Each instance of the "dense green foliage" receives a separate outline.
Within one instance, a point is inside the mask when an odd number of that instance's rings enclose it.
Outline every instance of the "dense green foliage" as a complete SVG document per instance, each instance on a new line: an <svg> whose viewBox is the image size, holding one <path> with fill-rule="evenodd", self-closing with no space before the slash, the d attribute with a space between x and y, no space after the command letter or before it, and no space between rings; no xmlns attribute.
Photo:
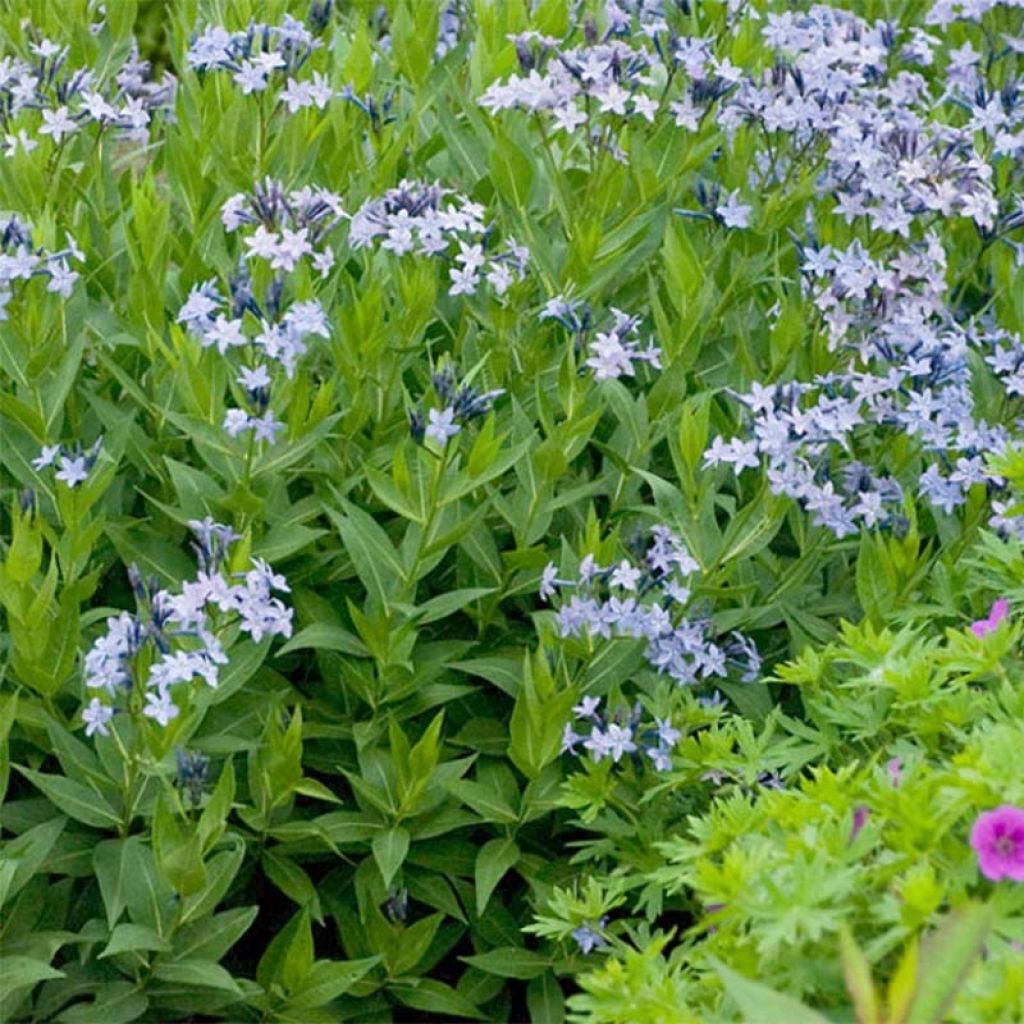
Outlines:
<svg viewBox="0 0 1024 1024"><path fill-rule="evenodd" d="M0 1018L31 1021L505 1021L667 1024L678 1021L1006 1021L1024 1018L1024 885L982 873L969 836L979 814L1024 801L1024 702L1021 400L990 352L1016 352L1024 322L1024 141L949 142L962 206L913 212L905 232L839 214L830 137L788 135L728 114L732 67L759 81L783 60L761 33L788 2L620 3L631 21L613 39L647 53L681 38L704 40L718 70L685 86L706 108L691 129L673 109L687 76L652 59L628 115L582 100L583 131L560 131L546 111L481 104L491 87L542 66L544 47L591 45L615 27L612 7L589 0L339 3L274 0L16 0L0 5L1 260L40 257L29 276L0 261L0 931ZM750 388L843 373L852 356L834 337L845 315L867 336L893 322L954 347L929 366L928 396L952 374L972 400L981 441L923 438L891 411L814 456L817 487L868 467L889 511L839 525L777 485L766 447L743 464L705 456L721 438L747 437ZM885 18L903 46L927 28L935 59L918 61L894 44L883 77L913 67L929 109L944 103L952 51L973 42L1008 132L1020 128L1021 12L1010 3L967 20L926 20L930 4L849 3L866 28ZM285 74L247 92L229 71L188 58L207 29L283 24L291 13L317 37L299 80L327 83L324 103L282 99ZM685 584L663 600L666 616L723 670L656 663L638 627L569 628L570 600L653 600L670 574L651 565L661 526ZM49 68L45 38L146 118L133 136L106 114L47 131L63 93L14 108L10 57ZM432 256L386 232L358 239L359 211L406 180L450 188L439 208L469 216ZM262 187L290 212L306 187L332 194L291 256L260 244L239 209ZM808 252L921 261L908 271L826 296L803 279ZM241 585L203 620L217 640L164 613L205 571ZM137 42L160 89L112 84ZM289 310L310 318L293 365L274 351ZM142 630L102 671L93 658L120 628ZM594 742L600 724L637 742L613 753L565 741ZM612 374L598 346L632 315ZM460 291L457 268L487 257L487 277ZM207 517L234 530L221 549L202 532ZM913 186L916 141L903 141L899 167ZM955 134L975 113L963 102L941 124ZM174 650L184 674L155 687ZM962 496L941 490L962 470Z"/></svg>

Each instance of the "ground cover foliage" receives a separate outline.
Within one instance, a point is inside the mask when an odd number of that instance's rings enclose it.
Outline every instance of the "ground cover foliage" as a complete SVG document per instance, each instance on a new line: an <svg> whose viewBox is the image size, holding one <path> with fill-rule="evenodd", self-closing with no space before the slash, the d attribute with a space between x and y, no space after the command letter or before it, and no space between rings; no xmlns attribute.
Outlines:
<svg viewBox="0 0 1024 1024"><path fill-rule="evenodd" d="M1024 726L1020 612L1024 604L1024 268L1024 16L1019 3L978 0L832 5L682 0L386 2L12 0L0 7L0 899L0 1012L5 1020L558 1021L1009 1021L1024 1017Z"/></svg>

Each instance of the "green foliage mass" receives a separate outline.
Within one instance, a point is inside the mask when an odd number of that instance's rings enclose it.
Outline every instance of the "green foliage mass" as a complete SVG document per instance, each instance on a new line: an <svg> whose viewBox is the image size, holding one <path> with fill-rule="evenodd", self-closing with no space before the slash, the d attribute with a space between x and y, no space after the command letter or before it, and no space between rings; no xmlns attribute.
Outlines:
<svg viewBox="0 0 1024 1024"><path fill-rule="evenodd" d="M17 280L0 332L0 1017L11 1021L530 1021L536 1024L681 1024L688 1021L1004 1021L1024 1019L1024 885L983 879L968 837L978 814L1002 804L1024 806L1023 544L988 528L991 493L978 482L954 514L944 514L907 489L904 528L836 535L754 473L704 461L713 437L742 430L738 395L757 382L805 379L838 366L792 241L812 224L820 246L872 245L872 231L813 206L825 154L806 146L790 175L747 194L761 138L755 126L605 118L599 137L574 146L527 110L490 114L476 102L492 83L522 70L512 36L528 31L579 41L608 23L603 2L480 0L454 3L462 28L445 53L434 48L449 7L426 0L331 3L309 68L377 103L378 117L341 98L292 112L267 92L245 95L226 72L197 73L184 58L200 27L308 17L309 5L276 0L15 0L0 5L0 55L27 56L42 37L68 47L69 66L116 70L138 45L156 71L178 75L176 97L142 142L92 128L0 158L0 210L31 225L33 246L57 252L69 231L85 255L69 296ZM225 202L266 179L336 192L349 216L405 178L443 184L482 206L496 239L526 246L530 264L508 288L454 296L445 262L332 240L337 263L320 277L304 261L288 276L288 302L320 301L330 330L272 390L281 432L273 445L227 434L224 415L242 401L237 360L199 342L178 315L196 286L236 280L245 249L221 218ZM288 580L293 629L285 640L227 629L218 685L181 688L179 715L158 726L134 694L103 730L83 736L87 656L114 617L137 606L127 566L174 593L197 573L189 523L209 516L237 532L228 572L264 559ZM602 567L621 563L637 532L670 526L699 565L688 607L717 634L750 636L765 660L758 680L721 682L719 703L656 672L637 638L564 635L557 612L537 596L545 565L572 576L590 555ZM1024 329L1024 271L964 217L935 222L952 252L946 283L961 315L990 314L1011 334ZM666 772L644 761L563 754L563 732L585 695L670 722L681 732ZM639 316L662 361L620 379L596 380L569 331L539 314L560 294L588 303L601 330L618 308ZM718 57L761 72L775 60L757 37L763 19L794 4L664 2L671 31L714 41ZM496 401L443 445L413 437L409 421L446 366ZM43 445L88 446L103 438L95 464L77 487L33 466ZM710 181L753 205L749 230L695 216L695 189ZM863 444L910 480L922 466L920 445L901 435ZM977 404L995 424L1020 414L978 363ZM1024 454L1012 446L988 459L1020 512ZM871 2L848 6L909 31L927 5ZM983 637L968 629L1002 597L1012 612ZM996 10L992 33L1020 31L1019 11ZM949 46L983 38L977 26L953 25ZM252 292L264 295L274 275L253 262ZM585 953L580 928L600 940Z"/></svg>

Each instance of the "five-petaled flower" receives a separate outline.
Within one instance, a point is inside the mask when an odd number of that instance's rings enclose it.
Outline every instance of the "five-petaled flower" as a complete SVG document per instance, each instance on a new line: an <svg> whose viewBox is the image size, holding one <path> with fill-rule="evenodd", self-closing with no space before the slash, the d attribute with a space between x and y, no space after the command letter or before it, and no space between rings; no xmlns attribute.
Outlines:
<svg viewBox="0 0 1024 1024"><path fill-rule="evenodd" d="M1003 805L995 809L982 813L971 830L970 842L978 857L979 867L983 876L995 882L1006 877L1014 881L1024 881L1024 810L1011 805Z"/></svg>

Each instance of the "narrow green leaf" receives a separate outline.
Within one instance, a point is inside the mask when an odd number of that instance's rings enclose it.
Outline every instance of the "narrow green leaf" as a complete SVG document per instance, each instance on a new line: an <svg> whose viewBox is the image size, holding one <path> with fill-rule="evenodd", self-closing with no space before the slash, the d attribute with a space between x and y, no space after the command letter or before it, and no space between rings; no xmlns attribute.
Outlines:
<svg viewBox="0 0 1024 1024"><path fill-rule="evenodd" d="M7 994L21 988L32 987L41 981L65 977L64 973L52 967L44 961L29 956L13 955L0 957L0 992Z"/></svg>
<svg viewBox="0 0 1024 1024"><path fill-rule="evenodd" d="M460 957L464 962L487 973L502 977L523 980L529 980L543 975L551 966L551 960L539 953L517 947L499 947L474 956Z"/></svg>
<svg viewBox="0 0 1024 1024"><path fill-rule="evenodd" d="M117 925L114 929L107 945L99 955L100 959L126 952L146 951L165 952L170 949L170 945L164 939L151 929L141 925L123 923Z"/></svg>
<svg viewBox="0 0 1024 1024"><path fill-rule="evenodd" d="M474 872L477 914L483 915L494 889L507 872L519 861L520 849L512 839L494 839L485 844L477 855Z"/></svg>
<svg viewBox="0 0 1024 1024"><path fill-rule="evenodd" d="M938 928L922 941L918 966L917 986L908 1016L909 1024L928 1024L945 1019L956 995L980 955L994 918L992 906L975 903L968 903L949 914Z"/></svg>
<svg viewBox="0 0 1024 1024"><path fill-rule="evenodd" d="M66 777L41 773L16 765L17 769L30 781L60 810L75 820L92 827L111 830L120 826L120 815L100 794L80 783Z"/></svg>
<svg viewBox="0 0 1024 1024"><path fill-rule="evenodd" d="M374 858L382 876L385 886L390 886L395 875L400 868L406 857L410 843L410 837L408 831L400 826L396 826L374 836L371 844Z"/></svg>
<svg viewBox="0 0 1024 1024"><path fill-rule="evenodd" d="M289 1001L288 1008L292 1010L315 1009L324 1006L346 992L380 962L379 955L359 960L347 961L320 960L314 963L301 988Z"/></svg>

